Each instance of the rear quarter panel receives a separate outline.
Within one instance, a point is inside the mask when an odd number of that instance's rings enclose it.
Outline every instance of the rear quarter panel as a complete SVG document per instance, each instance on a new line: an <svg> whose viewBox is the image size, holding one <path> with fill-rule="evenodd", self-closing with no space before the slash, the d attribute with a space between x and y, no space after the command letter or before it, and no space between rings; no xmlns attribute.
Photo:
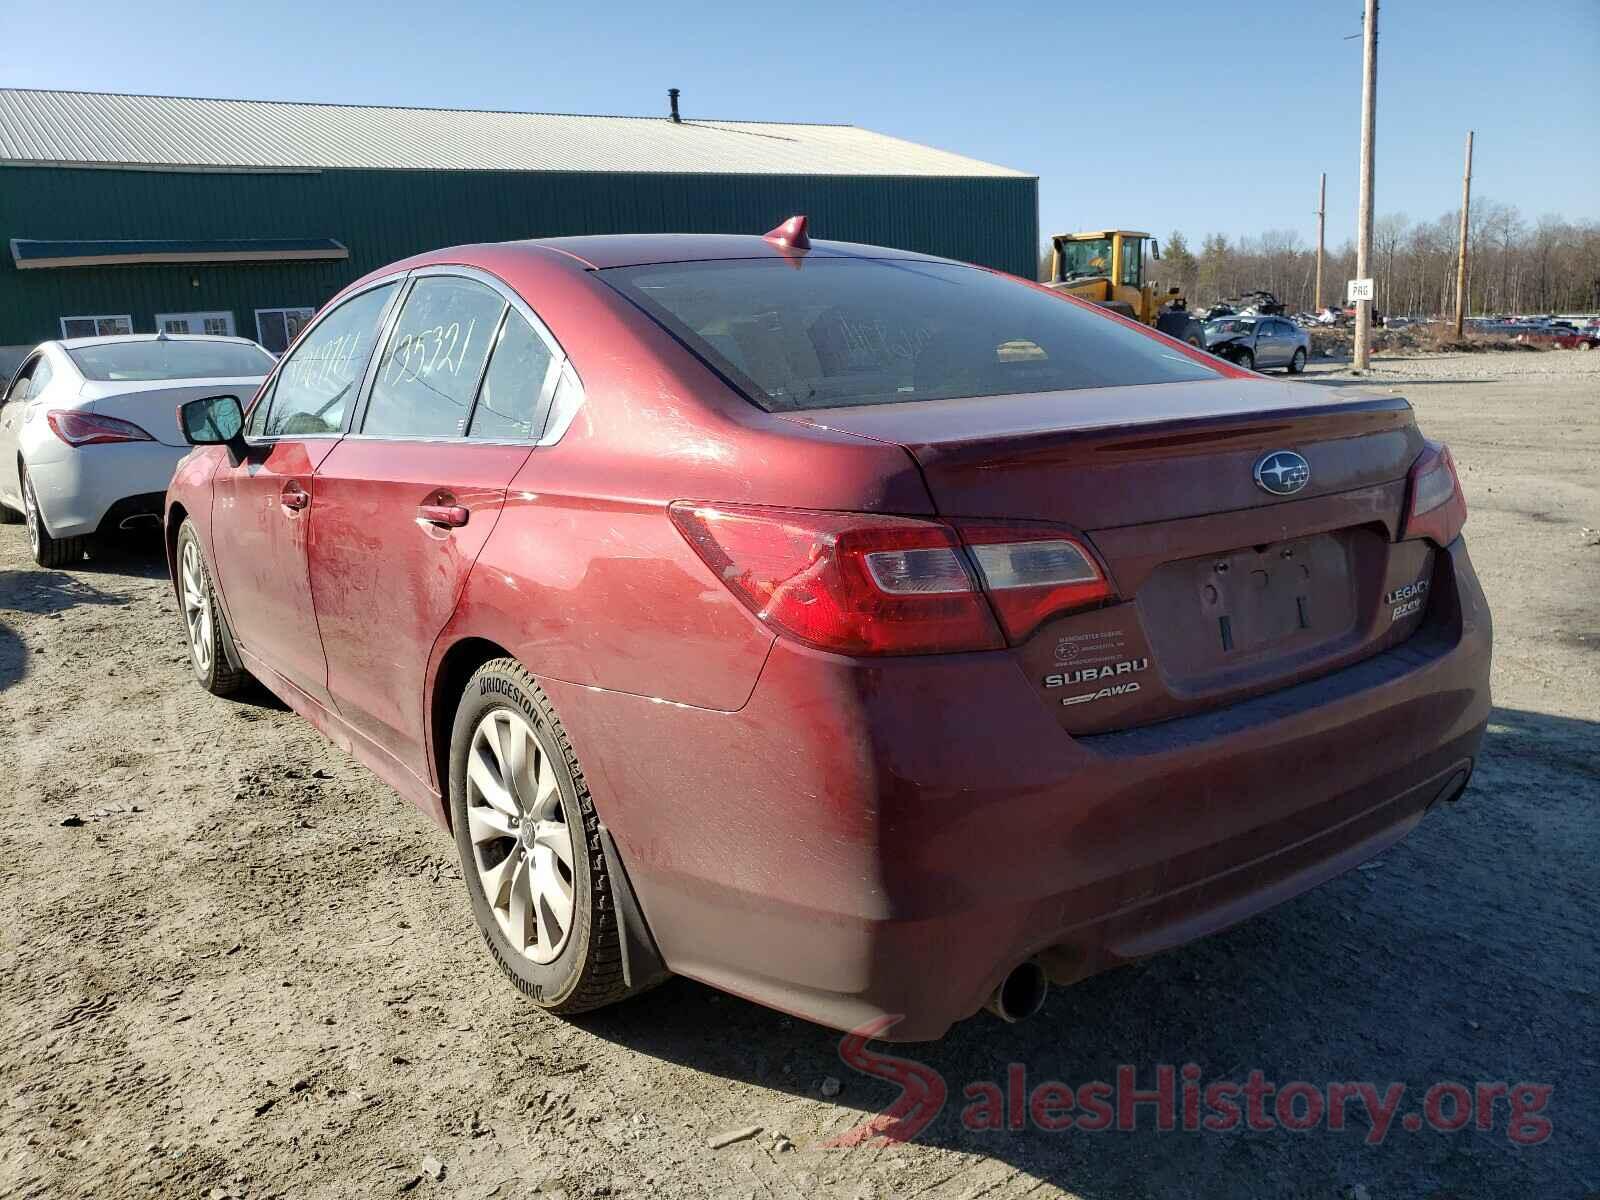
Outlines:
<svg viewBox="0 0 1600 1200"><path fill-rule="evenodd" d="M463 638L483 638L504 647L540 677L695 708L734 712L748 701L774 635L740 604L683 539L667 515L676 500L764 503L792 507L930 514L933 506L914 462L901 447L852 434L798 426L755 408L605 284L570 266L523 258L498 264L496 273L519 290L559 339L583 385L585 401L559 443L537 448L512 482L500 520L473 569L456 612L436 645L427 681L431 695L441 660Z"/></svg>

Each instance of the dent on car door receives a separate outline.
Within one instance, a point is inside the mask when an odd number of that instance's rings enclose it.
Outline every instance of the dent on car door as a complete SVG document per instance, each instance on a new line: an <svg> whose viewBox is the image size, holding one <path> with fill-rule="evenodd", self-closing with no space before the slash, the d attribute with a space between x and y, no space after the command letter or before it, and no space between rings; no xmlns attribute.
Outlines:
<svg viewBox="0 0 1600 1200"><path fill-rule="evenodd" d="M213 480L212 558L225 609L237 641L245 654L319 702L327 703L326 661L318 634L307 572L307 547L315 514L315 471L339 441L397 284L386 283L355 295L328 312L283 361L251 412L246 434L249 450L239 463L222 462Z"/></svg>
<svg viewBox="0 0 1600 1200"><path fill-rule="evenodd" d="M540 430L558 358L554 343L487 281L452 273L421 273L412 282L375 366L358 422L321 465L316 476L317 536L310 550L311 583L327 658L329 691L343 719L423 781L429 778L424 742L424 679L434 645L453 612L471 569L499 517L509 484L529 455Z"/></svg>

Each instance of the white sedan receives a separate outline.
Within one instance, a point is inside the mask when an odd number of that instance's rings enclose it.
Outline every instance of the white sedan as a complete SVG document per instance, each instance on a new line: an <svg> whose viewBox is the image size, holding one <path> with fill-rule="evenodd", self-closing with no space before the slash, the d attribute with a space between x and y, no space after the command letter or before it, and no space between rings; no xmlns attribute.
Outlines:
<svg viewBox="0 0 1600 1200"><path fill-rule="evenodd" d="M72 339L42 343L23 361L0 402L0 521L26 520L34 558L42 567L61 567L82 559L88 535L126 530L162 517L165 492L176 464L190 450L179 431L175 412L181 403L204 396L230 392L246 404L276 360L249 339L156 334Z"/></svg>

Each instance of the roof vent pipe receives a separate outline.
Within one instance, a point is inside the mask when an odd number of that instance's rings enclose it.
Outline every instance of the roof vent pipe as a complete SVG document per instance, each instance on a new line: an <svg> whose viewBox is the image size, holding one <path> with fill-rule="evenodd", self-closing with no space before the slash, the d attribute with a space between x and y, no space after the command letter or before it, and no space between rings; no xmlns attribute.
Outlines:
<svg viewBox="0 0 1600 1200"><path fill-rule="evenodd" d="M673 87L668 89L668 96L670 108L670 119L675 123L681 123L681 119L679 111L679 103L680 89Z"/></svg>

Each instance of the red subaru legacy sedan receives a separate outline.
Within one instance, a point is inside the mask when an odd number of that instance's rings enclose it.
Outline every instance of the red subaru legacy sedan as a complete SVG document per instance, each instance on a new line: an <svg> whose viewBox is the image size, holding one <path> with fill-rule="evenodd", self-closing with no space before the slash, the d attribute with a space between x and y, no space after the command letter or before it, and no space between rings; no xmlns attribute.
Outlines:
<svg viewBox="0 0 1600 1200"><path fill-rule="evenodd" d="M898 250L809 240L798 218L768 236L585 237L445 249L393 265L345 289L307 328L244 410L233 396L191 402L180 415L195 450L176 470L165 515L170 559L196 675L219 695L254 677L451 831L483 938L506 976L535 1003L560 1014L595 1009L676 972L821 1023L928 1040L986 1005L1010 1020L1037 1010L1046 989L1230 925L1379 853L1466 786L1489 712L1490 617L1460 534L1466 508L1449 450L1423 438L1407 401L1267 380L1099 309L995 272Z"/></svg>

